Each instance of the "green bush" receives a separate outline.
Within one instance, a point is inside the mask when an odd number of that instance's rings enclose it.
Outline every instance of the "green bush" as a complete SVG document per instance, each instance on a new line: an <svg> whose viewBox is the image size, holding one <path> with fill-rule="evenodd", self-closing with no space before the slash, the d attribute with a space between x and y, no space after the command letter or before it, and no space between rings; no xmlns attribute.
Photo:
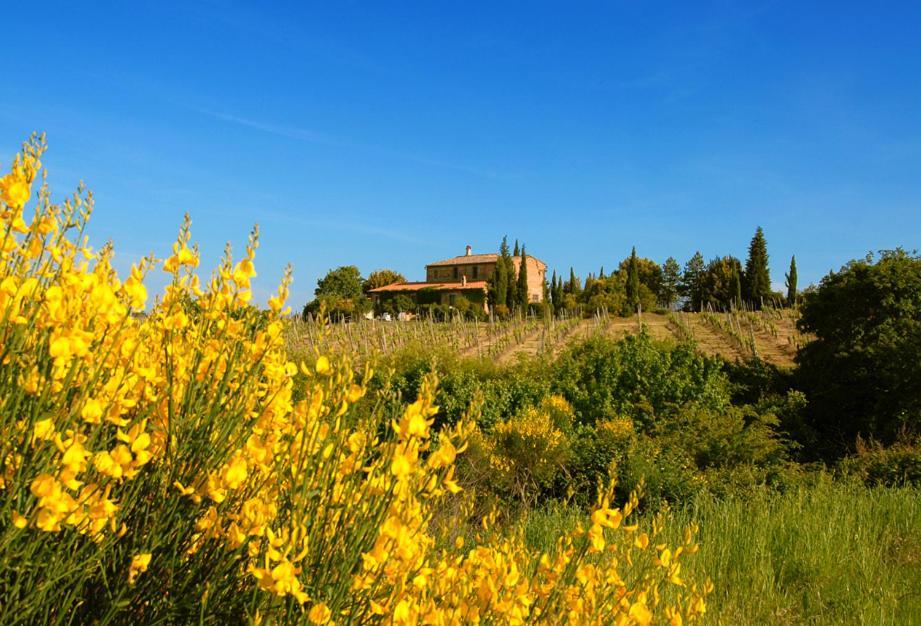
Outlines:
<svg viewBox="0 0 921 626"><path fill-rule="evenodd" d="M870 486L893 486L910 485L921 486L921 439L916 438L912 440L906 439L887 447L876 444L869 445L859 442L856 454L843 458L838 465L838 470L842 475L858 478Z"/></svg>
<svg viewBox="0 0 921 626"><path fill-rule="evenodd" d="M680 406L692 401L715 410L723 409L731 403L726 375L722 372L720 362L697 353L692 346L655 341L646 332L617 341L604 337L594 337L567 350L553 368L553 390L570 401L580 422L590 424L600 420L619 417L628 417L637 422L641 430L651 426L657 419L670 415Z"/></svg>

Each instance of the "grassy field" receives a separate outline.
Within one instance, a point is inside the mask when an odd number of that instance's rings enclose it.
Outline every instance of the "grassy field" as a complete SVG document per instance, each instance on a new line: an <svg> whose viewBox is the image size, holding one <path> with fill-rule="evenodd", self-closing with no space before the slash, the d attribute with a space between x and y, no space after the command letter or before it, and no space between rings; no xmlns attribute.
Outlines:
<svg viewBox="0 0 921 626"><path fill-rule="evenodd" d="M914 488L874 488L826 481L783 494L766 494L752 498L719 500L703 498L668 513L670 522L662 540L674 542L685 525L699 525L700 552L687 564L689 573L710 575L715 589L709 597L705 623L740 624L921 624L921 492ZM529 514L523 523L525 536L536 548L551 549L554 537L574 526L579 519L577 511L558 507Z"/></svg>

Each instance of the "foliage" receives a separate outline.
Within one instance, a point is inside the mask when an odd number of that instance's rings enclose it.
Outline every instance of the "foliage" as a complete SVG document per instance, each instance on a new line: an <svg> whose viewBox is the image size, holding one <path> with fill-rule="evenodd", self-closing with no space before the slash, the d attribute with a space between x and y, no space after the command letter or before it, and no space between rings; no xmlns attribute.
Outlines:
<svg viewBox="0 0 921 626"><path fill-rule="evenodd" d="M849 263L838 272L831 273L822 280L817 291L805 296L799 326L801 331L813 334L815 339L804 346L797 355L798 383L809 399L811 423L828 445L825 451L835 453L852 448L858 435L875 438L884 443L892 443L903 429L912 434L921 433L921 258L901 250L883 252L875 263L871 257Z"/></svg>
<svg viewBox="0 0 921 626"><path fill-rule="evenodd" d="M371 272L368 276L362 283L361 288L363 294L367 296L369 291L373 289L390 285L397 283L401 283L406 282L406 278L401 273L388 269L381 269Z"/></svg>
<svg viewBox="0 0 921 626"><path fill-rule="evenodd" d="M504 307L508 307L509 301L508 297L510 276L514 275L509 273L510 257L507 241L507 237L504 236L501 243L496 265L489 282L489 295L491 306L495 309L500 306Z"/></svg>
<svg viewBox="0 0 921 626"><path fill-rule="evenodd" d="M634 247L628 260L626 269L627 275L625 288L626 302L626 307L623 312L628 315L636 312L640 303L640 299L639 290L640 286L639 269L637 259L636 251Z"/></svg>
<svg viewBox="0 0 921 626"><path fill-rule="evenodd" d="M0 333L4 358L0 387L0 463L0 599L2 623L446 623L520 623L537 618L553 623L648 623L655 617L685 622L703 614L708 586L680 574L685 555L697 552L691 531L671 549L657 538L663 527L624 525L636 501L617 509L603 493L579 528L560 535L553 551L530 549L521 535L485 525L472 546L447 542L434 520L436 509L460 498L453 468L470 430L466 421L434 433L436 378L423 378L416 401L405 406L386 393L367 400L370 371L358 376L345 357L320 353L298 364L288 360L283 335L288 276L263 312L249 305L257 239L254 233L240 261L227 255L204 289L197 276L198 256L186 221L163 268L172 282L143 317L147 294L142 281L153 260L135 266L122 282L111 268L112 247L93 252L83 235L92 199L79 193L62 205L52 205L47 187L40 189L33 216L23 214L39 171L42 143L30 141L0 184L4 244L0 250ZM640 564L639 570L624 569L621 559Z"/></svg>
<svg viewBox="0 0 921 626"><path fill-rule="evenodd" d="M675 258L670 256L663 264L661 274L661 285L658 295L658 301L661 306L667 310L671 310L675 304L679 295L681 280L681 270L680 266Z"/></svg>
<svg viewBox="0 0 921 626"><path fill-rule="evenodd" d="M791 258L791 260L789 272L785 276L785 284L787 288L786 301L787 306L795 306L797 302L797 273L796 258L794 254Z"/></svg>
<svg viewBox="0 0 921 626"><path fill-rule="evenodd" d="M646 332L617 341L602 337L594 337L563 352L555 368L553 388L572 403L577 420L589 424L605 419L627 417L645 425L671 414L677 407L693 400L703 406L717 410L725 408L730 400L726 380L719 363L698 353L689 344L671 345L654 341Z"/></svg>
<svg viewBox="0 0 921 626"><path fill-rule="evenodd" d="M472 439L472 446L480 448L473 459L467 459L469 469L463 474L469 477L476 475L481 486L515 500L527 506L535 504L553 486L567 466L569 458L569 440L566 432L572 429L572 412L565 400L559 396L547 397L538 407L527 407L509 419L497 424L487 433L479 433Z"/></svg>
<svg viewBox="0 0 921 626"><path fill-rule="evenodd" d="M921 438L904 437L890 446L885 447L877 443L868 444L862 441L858 441L855 454L842 458L838 464L838 470L845 476L856 477L869 486L893 486L912 485L921 487Z"/></svg>
<svg viewBox="0 0 921 626"><path fill-rule="evenodd" d="M769 259L766 242L762 228L759 226L750 243L748 255L745 266L743 291L745 299L755 308L760 308L762 300L771 298L772 294L769 270Z"/></svg>
<svg viewBox="0 0 921 626"><path fill-rule="evenodd" d="M739 278L742 272L739 260L734 257L728 256L720 258L716 258L710 261L700 278L698 296L700 302L713 308L727 310L733 308L733 303L739 297L740 287Z"/></svg>
<svg viewBox="0 0 921 626"><path fill-rule="evenodd" d="M706 265L703 256L698 250L693 256L685 265L680 288L680 293L685 300L684 309L688 311L700 311L704 298L702 292L702 278L706 269Z"/></svg>
<svg viewBox="0 0 921 626"><path fill-rule="evenodd" d="M318 315L321 311L334 318L358 316L371 310L371 301L365 297L363 290L363 280L357 267L350 265L330 270L324 277L318 280L315 292L315 299L307 304L304 309L304 314Z"/></svg>
<svg viewBox="0 0 921 626"><path fill-rule="evenodd" d="M523 244L521 250L519 267L517 277L517 286L516 290L517 300L517 304L521 311L527 312L528 305L530 301L529 297L528 280L527 255Z"/></svg>

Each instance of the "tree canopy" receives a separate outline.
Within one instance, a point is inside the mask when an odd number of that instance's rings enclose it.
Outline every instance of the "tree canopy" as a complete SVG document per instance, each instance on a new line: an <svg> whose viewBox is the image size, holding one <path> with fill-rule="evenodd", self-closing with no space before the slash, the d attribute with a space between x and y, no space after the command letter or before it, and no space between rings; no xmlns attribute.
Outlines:
<svg viewBox="0 0 921 626"><path fill-rule="evenodd" d="M382 269L371 272L362 284L362 291L366 296L369 291L373 289L390 285L396 283L406 282L406 278L400 273L390 269Z"/></svg>
<svg viewBox="0 0 921 626"><path fill-rule="evenodd" d="M871 257L851 262L839 271L826 276L815 291L804 296L799 329L816 337L799 351L797 358L799 382L808 397L810 420L818 436L817 441L836 451L852 448L858 435L872 436L886 443L893 441L901 431L921 433L921 257L899 249L882 252L876 263Z"/></svg>
<svg viewBox="0 0 921 626"><path fill-rule="evenodd" d="M370 302L365 296L362 289L363 279L358 268L352 264L331 270L322 278L318 280L315 292L315 299L306 305L304 313L316 314L323 308L328 314L334 317L359 315L369 311L371 307Z"/></svg>

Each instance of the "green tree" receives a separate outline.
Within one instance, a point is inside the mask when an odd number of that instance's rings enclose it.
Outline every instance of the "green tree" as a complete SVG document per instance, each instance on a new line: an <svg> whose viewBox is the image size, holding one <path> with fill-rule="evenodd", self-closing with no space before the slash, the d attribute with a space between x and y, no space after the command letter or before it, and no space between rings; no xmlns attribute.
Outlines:
<svg viewBox="0 0 921 626"><path fill-rule="evenodd" d="M387 269L382 269L371 272L362 284L362 291L365 296L369 291L373 289L390 285L396 283L406 282L405 276L393 270Z"/></svg>
<svg viewBox="0 0 921 626"><path fill-rule="evenodd" d="M748 255L745 266L743 290L744 297L751 302L753 307L760 308L763 299L770 299L772 295L769 269L768 264L769 259L763 230L759 225L750 243Z"/></svg>
<svg viewBox="0 0 921 626"><path fill-rule="evenodd" d="M795 306L797 297L797 271L795 255L791 259L789 272L785 276L785 281L787 289L787 306Z"/></svg>
<svg viewBox="0 0 921 626"><path fill-rule="evenodd" d="M818 435L816 443L826 445L826 452L838 453L853 448L858 435L891 444L902 431L912 434L921 433L921 257L899 250L884 251L874 264L872 256L850 262L839 271L826 276L814 292L804 293L798 329L814 336L797 354L797 378L808 399L807 412Z"/></svg>
<svg viewBox="0 0 921 626"><path fill-rule="evenodd" d="M709 305L718 309L730 309L741 288L738 283L741 272L741 263L737 258L730 256L713 258L700 277L699 290L699 295L702 306Z"/></svg>
<svg viewBox="0 0 921 626"><path fill-rule="evenodd" d="M495 268L490 278L489 290L491 302L493 307L500 306L504 307L508 305L509 280L510 275L507 261L511 258L509 252L507 240L507 236L504 236L500 245L499 253Z"/></svg>
<svg viewBox="0 0 921 626"><path fill-rule="evenodd" d="M564 310L564 296L563 281L561 277L557 277L555 286L552 289L551 295L553 303L554 313L558 315Z"/></svg>
<svg viewBox="0 0 921 626"><path fill-rule="evenodd" d="M570 278L568 282L565 287L565 293L571 294L578 297L582 290L580 280L576 275L573 268L571 266L570 273Z"/></svg>
<svg viewBox="0 0 921 626"><path fill-rule="evenodd" d="M517 278L517 305L521 308L523 316L527 314L529 302L528 279L527 257L524 245L521 246L520 265Z"/></svg>
<svg viewBox="0 0 921 626"><path fill-rule="evenodd" d="M685 309L691 311L699 311L702 305L703 297L701 285L702 277L706 269L706 265L703 256L698 250L693 256L685 265L680 288L680 293L685 299Z"/></svg>
<svg viewBox="0 0 921 626"><path fill-rule="evenodd" d="M636 249L633 247L627 266L627 276L626 289L627 305L632 313L636 312L640 302L640 284L639 269L637 260Z"/></svg>
<svg viewBox="0 0 921 626"><path fill-rule="evenodd" d="M661 285L658 294L658 299L660 304L667 309L672 309L678 297L681 280L681 269L676 259L670 256L662 265L661 276Z"/></svg>
<svg viewBox="0 0 921 626"><path fill-rule="evenodd" d="M520 252L518 240L516 238L514 245L514 249L512 255L513 257L517 257L520 256Z"/></svg>
<svg viewBox="0 0 921 626"><path fill-rule="evenodd" d="M729 288L731 299L731 308L737 308L741 307L742 301L741 274L741 269L735 264L733 264Z"/></svg>
<svg viewBox="0 0 921 626"><path fill-rule="evenodd" d="M355 265L349 265L330 270L324 277L318 280L315 292L315 299L305 306L304 313L317 314L322 308L332 317L351 317L365 313L371 309L371 301L365 297L362 290L363 280L359 270Z"/></svg>

